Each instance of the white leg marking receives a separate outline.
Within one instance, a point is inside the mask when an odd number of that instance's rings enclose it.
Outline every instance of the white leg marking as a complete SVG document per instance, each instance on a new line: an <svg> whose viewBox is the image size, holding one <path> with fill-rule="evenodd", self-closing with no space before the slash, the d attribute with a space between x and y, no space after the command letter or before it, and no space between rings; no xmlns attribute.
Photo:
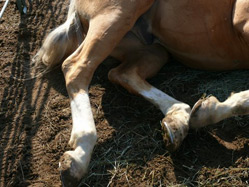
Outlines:
<svg viewBox="0 0 249 187"><path fill-rule="evenodd" d="M77 144L80 144L85 143L80 141L80 138L84 136L84 135L88 135L91 134L96 136L96 130L94 121L91 109L89 97L87 93L78 93L71 101L71 108L72 112L73 126L70 141L71 146L75 147L79 145Z"/></svg>
<svg viewBox="0 0 249 187"><path fill-rule="evenodd" d="M190 112L190 107L186 104L179 101L169 96L163 92L156 88L152 87L151 89L147 91L145 90L141 91L140 93L144 98L152 103L158 107L162 112L165 115L171 111L171 110L182 109L187 111Z"/></svg>
<svg viewBox="0 0 249 187"><path fill-rule="evenodd" d="M218 123L218 122L227 118L239 115L248 115L249 113L249 91L247 90L248 91L243 91L232 95L225 101L224 102L220 102L213 96L210 97L201 102L200 106L194 111L194 115L192 116L191 117L190 122L190 126L193 128L198 128L206 126L212 124Z"/></svg>
<svg viewBox="0 0 249 187"><path fill-rule="evenodd" d="M216 112L218 116L216 117L218 118L217 121L220 121L226 118L239 115L245 115L249 114L249 91L244 91L234 94L231 96L225 101L219 104L218 104L217 108L217 112Z"/></svg>
<svg viewBox="0 0 249 187"><path fill-rule="evenodd" d="M76 163L76 165L71 167L71 171L73 175L80 179L82 176L87 170L91 157L92 151L96 142L97 138L97 135L94 121L91 109L89 97L87 93L78 93L71 101L72 116L73 122L73 126L71 136L69 143L76 150L65 152L75 159Z"/></svg>

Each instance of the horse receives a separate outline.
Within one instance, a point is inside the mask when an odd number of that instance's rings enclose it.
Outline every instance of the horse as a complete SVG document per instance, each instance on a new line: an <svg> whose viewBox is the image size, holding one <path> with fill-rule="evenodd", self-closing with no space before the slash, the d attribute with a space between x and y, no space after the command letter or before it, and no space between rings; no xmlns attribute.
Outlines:
<svg viewBox="0 0 249 187"><path fill-rule="evenodd" d="M212 96L200 99L192 108L187 104L177 100L149 84L146 79L153 77L167 62L170 54L187 66L198 69L217 71L222 70L249 69L249 1L245 0L208 0L193 0L102 0L71 0L66 21L47 36L35 58L36 66L45 65L48 69L60 64L64 75L71 106L73 125L69 144L73 150L63 153L59 164L63 186L75 186L86 173L97 138L97 134L91 109L88 92L88 87L95 71L98 66L107 56L111 56L120 61L120 65L111 70L108 74L109 81L122 86L130 92L141 96L158 107L165 116L162 122L163 138L167 147L171 150L177 149L188 133L189 128L197 129L233 116L249 114L249 89L233 94L223 102Z"/></svg>

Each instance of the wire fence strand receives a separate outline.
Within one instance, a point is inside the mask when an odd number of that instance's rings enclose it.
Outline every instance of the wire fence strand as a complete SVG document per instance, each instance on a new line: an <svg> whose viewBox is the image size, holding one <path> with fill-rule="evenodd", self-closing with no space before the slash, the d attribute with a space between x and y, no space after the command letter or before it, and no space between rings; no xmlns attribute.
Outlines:
<svg viewBox="0 0 249 187"><path fill-rule="evenodd" d="M6 8L10 0L6 0L4 5L0 13L0 19L1 19Z"/></svg>

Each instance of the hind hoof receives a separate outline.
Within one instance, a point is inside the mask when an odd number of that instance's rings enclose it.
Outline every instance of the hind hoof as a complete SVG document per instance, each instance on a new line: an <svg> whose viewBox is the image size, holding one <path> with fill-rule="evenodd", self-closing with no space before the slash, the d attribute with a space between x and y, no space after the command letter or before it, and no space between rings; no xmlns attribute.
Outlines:
<svg viewBox="0 0 249 187"><path fill-rule="evenodd" d="M219 121L215 118L218 116L217 111L217 106L218 106L220 102L218 101L216 97L212 96L207 96L209 97L199 99L195 104L192 109L190 116L189 124L191 128L196 129L212 124L213 124Z"/></svg>

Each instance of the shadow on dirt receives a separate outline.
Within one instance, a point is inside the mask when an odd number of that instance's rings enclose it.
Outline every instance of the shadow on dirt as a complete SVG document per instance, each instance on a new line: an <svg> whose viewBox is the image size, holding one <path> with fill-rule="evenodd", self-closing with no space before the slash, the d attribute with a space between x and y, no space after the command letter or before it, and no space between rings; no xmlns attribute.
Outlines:
<svg viewBox="0 0 249 187"><path fill-rule="evenodd" d="M113 86L107 81L107 73L110 68L103 65L96 73L92 85L99 84L105 88L100 110L103 110L104 116L100 115L96 118L97 128L100 133L99 142L95 149L90 174L83 183L94 184L101 179L103 183L103 176L108 175L109 179L128 180L129 185L142 184L145 177L150 178L153 172L154 174L153 185L168 184L175 184L179 183L194 186L199 184L197 178L203 175L202 168L221 168L238 167L237 160L247 158L249 149L248 145L249 133L249 127L247 123L247 119L229 119L216 125L210 126L196 131L190 130L189 134L179 149L175 153L171 154L165 150L160 130L160 125L159 121L163 118L159 110L152 106L141 98L130 94L122 88ZM165 85L166 80L171 80L172 87L167 84L166 88L162 88L166 93L170 93L176 98L193 106L194 103L201 97L203 93L198 93L197 89L199 82L198 76L208 78L200 84L214 80L217 75L206 76L207 72L197 73L194 81L185 83L180 81L176 82L177 86L173 86L175 82L170 79L172 73L172 69L179 68L176 73L180 74L185 72L194 74L196 72L180 65L170 65L169 69L164 68L157 77L149 81L154 85L159 88ZM104 136L102 128L109 129L111 135L109 139ZM229 93L233 91L239 91L239 88L246 86L242 83L244 85L236 85ZM115 175L107 171L112 169L116 171ZM216 90L208 89L208 91L215 94ZM135 173L138 167L140 176ZM211 177L210 181L218 179ZM106 185L111 181L106 179ZM124 178L124 172L126 176L129 180ZM101 143L101 139L106 140ZM104 117L107 121L103 122ZM95 176L94 171L98 172ZM244 125L238 124L243 123Z"/></svg>
<svg viewBox="0 0 249 187"><path fill-rule="evenodd" d="M122 88L113 85L108 81L107 76L110 65L102 64L95 74L91 85L90 94L92 106L99 136L98 143L95 149L88 176L84 179L82 185L87 184L91 186L100 186L128 184L132 186L141 185L161 186L159 184L170 184L185 183L189 185L196 185L196 178L201 175L200 171L204 167L213 168L237 166L236 160L248 157L249 147L248 148L249 130L246 120L239 120L243 125L236 125L238 120L228 120L224 123L203 129L197 132L191 131L178 151L172 154L166 151L161 136L160 120L164 117L159 110L143 99L130 94ZM7 86L3 88L3 95L0 106L0 122L5 125L0 126L0 137L2 141L0 147L0 169L1 185L6 186L24 186L30 184L26 179L30 181L35 180L42 169L38 167L36 173L32 169L37 155L46 156L40 151L41 143L35 138L43 120L42 116L52 88L63 96L67 95L62 73L58 69L50 73L43 79L24 81L19 80L30 78L30 56L29 52L37 50L50 27L58 25L55 21L62 11L62 3L34 1L34 11L28 16L22 16L18 32L18 42L15 48L15 57L11 63L10 78L5 79ZM207 83L217 79L217 75L213 74L207 78L207 73L201 73L179 65L168 65L157 76L149 81L154 85L174 97L192 105L200 98L205 91L213 92L211 87L199 89L199 85ZM52 160L46 160L45 164L50 165L54 164L68 147L59 149L55 146L50 152ZM70 111L65 118L53 112L54 124L70 123ZM65 98L55 101L50 111L63 109L64 104L60 105L60 109L56 109L57 103ZM40 26L42 20L46 18L48 13L54 16ZM37 25L37 29L29 30L32 25ZM40 4L39 12L33 13ZM41 26L44 32L38 35ZM236 140L241 137L245 142ZM58 170L54 176L58 179ZM54 134L56 142L58 136ZM54 183L51 179L48 184ZM43 133L49 133L50 129ZM69 129L69 125L64 127Z"/></svg>
<svg viewBox="0 0 249 187"><path fill-rule="evenodd" d="M46 84L44 79L34 79L28 80L30 77L30 68L31 56L30 52L35 50L39 46L41 45L42 38L44 38L51 25L55 25L54 19L50 19L43 27L43 33L41 34L39 29L39 25L47 13L52 13L55 19L60 15L63 3L59 3L54 6L51 1L47 1L41 4L43 7L39 9L40 13L36 13L36 8L30 14L21 16L18 30L16 30L18 43L15 44L15 55L12 62L6 64L11 66L8 79L6 76L5 81L7 86L3 88L3 95L0 104L1 111L0 116L1 125L0 128L0 138L2 141L0 147L1 152L0 153L0 185L5 186L24 186L29 184L24 181L28 178L35 178L30 170L32 162L32 156L31 149L35 149L32 140L40 126L39 123L44 106L47 101L49 91L51 87L49 84L44 90ZM39 6L41 2L36 0L33 3L35 7ZM33 25L37 25L37 29L34 29ZM11 8L15 6L12 1ZM38 39L37 36L41 36Z"/></svg>

